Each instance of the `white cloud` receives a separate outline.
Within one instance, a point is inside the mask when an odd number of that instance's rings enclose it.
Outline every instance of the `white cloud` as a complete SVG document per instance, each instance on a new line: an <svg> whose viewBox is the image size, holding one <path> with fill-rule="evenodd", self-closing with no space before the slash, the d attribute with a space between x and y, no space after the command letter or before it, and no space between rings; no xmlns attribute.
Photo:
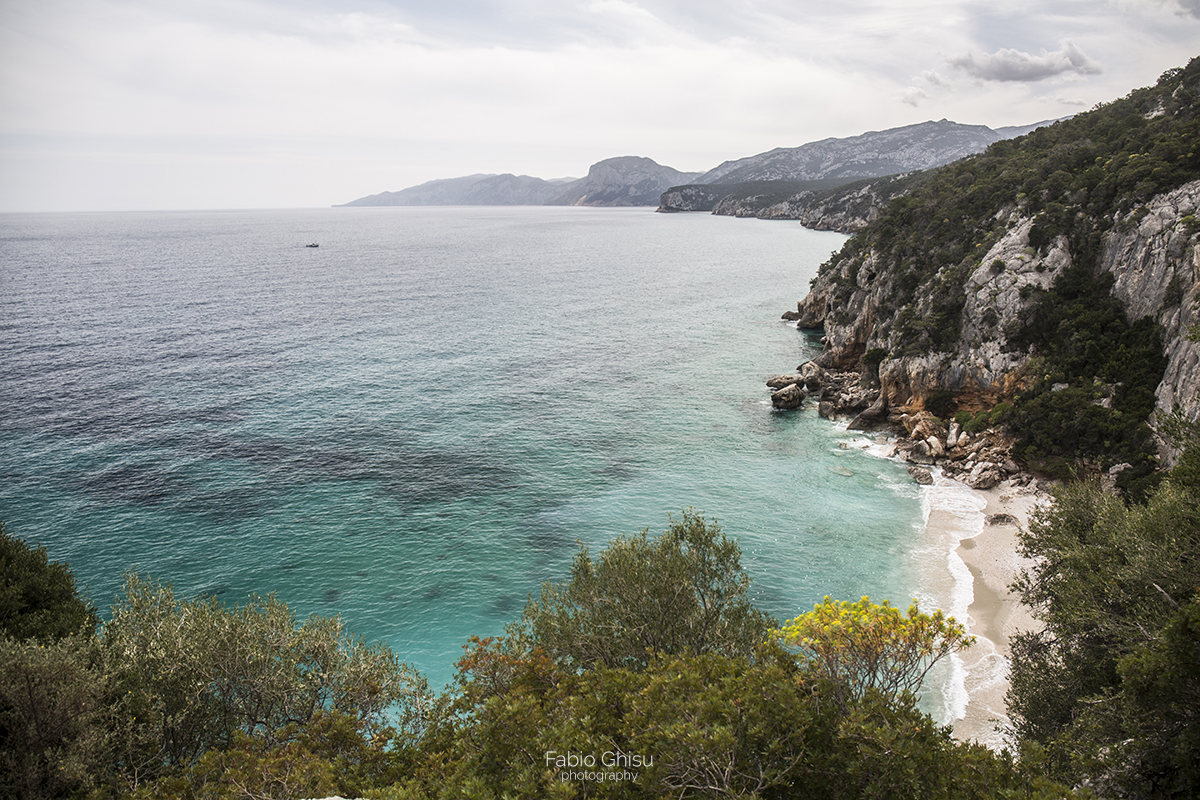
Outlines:
<svg viewBox="0 0 1200 800"><path fill-rule="evenodd" d="M1101 66L1086 55L1069 40L1064 40L1058 50L1053 52L1042 51L1038 56L1012 49L1002 49L993 54L977 57L971 54L954 57L948 60L951 66L961 69L973 77L986 81L1008 81L1035 82L1065 74L1092 75L1102 72Z"/></svg>

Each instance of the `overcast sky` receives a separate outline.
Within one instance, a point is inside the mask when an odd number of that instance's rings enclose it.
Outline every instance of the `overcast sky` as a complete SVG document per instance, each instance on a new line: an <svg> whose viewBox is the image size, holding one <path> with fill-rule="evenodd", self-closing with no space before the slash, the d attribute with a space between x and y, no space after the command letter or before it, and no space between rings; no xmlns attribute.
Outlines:
<svg viewBox="0 0 1200 800"><path fill-rule="evenodd" d="M943 118L998 128L1065 116L1126 94L1200 54L1200 0L436 0L0 0L0 211L319 207L451 176L509 172L548 178L585 175L591 163L617 155L640 155L688 172L771 149Z"/></svg>

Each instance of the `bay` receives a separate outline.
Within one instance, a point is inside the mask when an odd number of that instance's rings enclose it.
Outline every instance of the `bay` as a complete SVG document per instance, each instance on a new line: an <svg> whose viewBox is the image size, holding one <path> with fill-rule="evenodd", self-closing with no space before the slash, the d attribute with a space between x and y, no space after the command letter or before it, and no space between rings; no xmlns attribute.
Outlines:
<svg viewBox="0 0 1200 800"><path fill-rule="evenodd" d="M808 609L823 596L907 600L918 593L914 557L923 517L921 494L900 466L866 453L862 441L806 409L788 414L772 410L763 381L819 353L819 343L779 320L844 237L786 222L654 213L646 209L532 208L387 208L0 216L0 516L10 533L46 545L52 559L67 561L102 611L110 604L129 568L171 583L183 595L214 594L231 603L274 591L301 614L341 614L356 633L386 643L442 686L468 636L498 634L544 581L562 581L581 544L596 552L615 536L665 529L670 515L694 507L740 540L756 603L782 620Z"/></svg>

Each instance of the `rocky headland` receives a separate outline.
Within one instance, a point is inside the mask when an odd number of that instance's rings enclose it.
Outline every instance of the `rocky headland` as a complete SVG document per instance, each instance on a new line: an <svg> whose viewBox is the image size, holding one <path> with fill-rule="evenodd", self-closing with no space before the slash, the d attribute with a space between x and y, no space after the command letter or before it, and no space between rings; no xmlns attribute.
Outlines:
<svg viewBox="0 0 1200 800"><path fill-rule="evenodd" d="M1021 135L1053 121L1046 121L1019 127L992 129L985 126L964 125L943 119L837 139L831 138L791 148L779 148L753 156L724 163L697 178L695 184L672 187L661 195L659 212L704 211L727 216L798 220L813 229L854 233L874 219L883 205L920 184L921 173L980 152L994 142Z"/></svg>
<svg viewBox="0 0 1200 800"><path fill-rule="evenodd" d="M1200 422L1200 152L1195 148L1196 101L1200 96L1199 59L1126 98L1012 140L999 141L982 153L923 174L922 183L884 202L867 198L875 213L819 270L807 294L783 319L821 336L822 353L794 373L769 379L774 407L793 410L813 396L822 417L847 417L853 429L885 428L898 436L897 452L917 468L935 467L983 490L1026 470L1060 476L1083 470L1137 493L1177 457L1168 429Z"/></svg>
<svg viewBox="0 0 1200 800"><path fill-rule="evenodd" d="M780 408L797 407L795 386L808 393L817 392L823 416L854 414L853 428L881 424L913 432L903 421L920 413L934 394L949 392L956 408L976 412L992 409L1031 385L1030 369L1039 353L1010 345L1009 334L1031 315L1057 277L1076 260L1066 236L1059 236L1041 250L1030 245L1035 219L1014 207L1002 213L1004 231L964 277L957 337L937 352L909 352L902 315L936 316L934 289L904 309L894 307L894 283L885 276L891 267L880 253L870 253L860 260L844 260L818 277L796 310L782 315L802 329L823 331L824 352L794 375L772 377L773 403ZM1195 217L1200 206L1200 181L1192 181L1118 217L1112 230L1102 236L1095 271L1113 275L1112 292L1134 320L1149 316L1161 326L1167 367L1155 392L1157 410L1165 414L1179 413L1188 420L1200 419L1200 344L1191 333L1200 322L1197 305L1200 264ZM954 439L947 429L937 436L943 446Z"/></svg>

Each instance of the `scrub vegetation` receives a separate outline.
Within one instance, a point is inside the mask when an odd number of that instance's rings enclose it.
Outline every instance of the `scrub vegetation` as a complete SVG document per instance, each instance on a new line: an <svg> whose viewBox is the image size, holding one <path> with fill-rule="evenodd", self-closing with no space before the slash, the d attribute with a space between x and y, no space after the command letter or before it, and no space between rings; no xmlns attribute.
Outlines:
<svg viewBox="0 0 1200 800"><path fill-rule="evenodd" d="M104 624L77 595L68 568L6 533L2 543L18 569L6 572L5 588L33 583L48 570L61 577L58 591L12 610L0 649L0 730L5 794L17 797L296 798L334 795L374 798L507 797L815 797L1062 797L1066 788L1024 770L1012 755L957 741L916 706L921 677L932 663L971 642L953 619L869 603L823 603L782 627L748 603L739 547L713 522L687 510L662 533L618 538L594 559L581 549L565 585L547 585L502 636L467 643L452 686L439 695L385 647L358 641L334 618L299 619L274 598L256 598L231 609L211 598L179 599L167 585L132 574ZM66 606L79 624L65 629L43 611Z"/></svg>

